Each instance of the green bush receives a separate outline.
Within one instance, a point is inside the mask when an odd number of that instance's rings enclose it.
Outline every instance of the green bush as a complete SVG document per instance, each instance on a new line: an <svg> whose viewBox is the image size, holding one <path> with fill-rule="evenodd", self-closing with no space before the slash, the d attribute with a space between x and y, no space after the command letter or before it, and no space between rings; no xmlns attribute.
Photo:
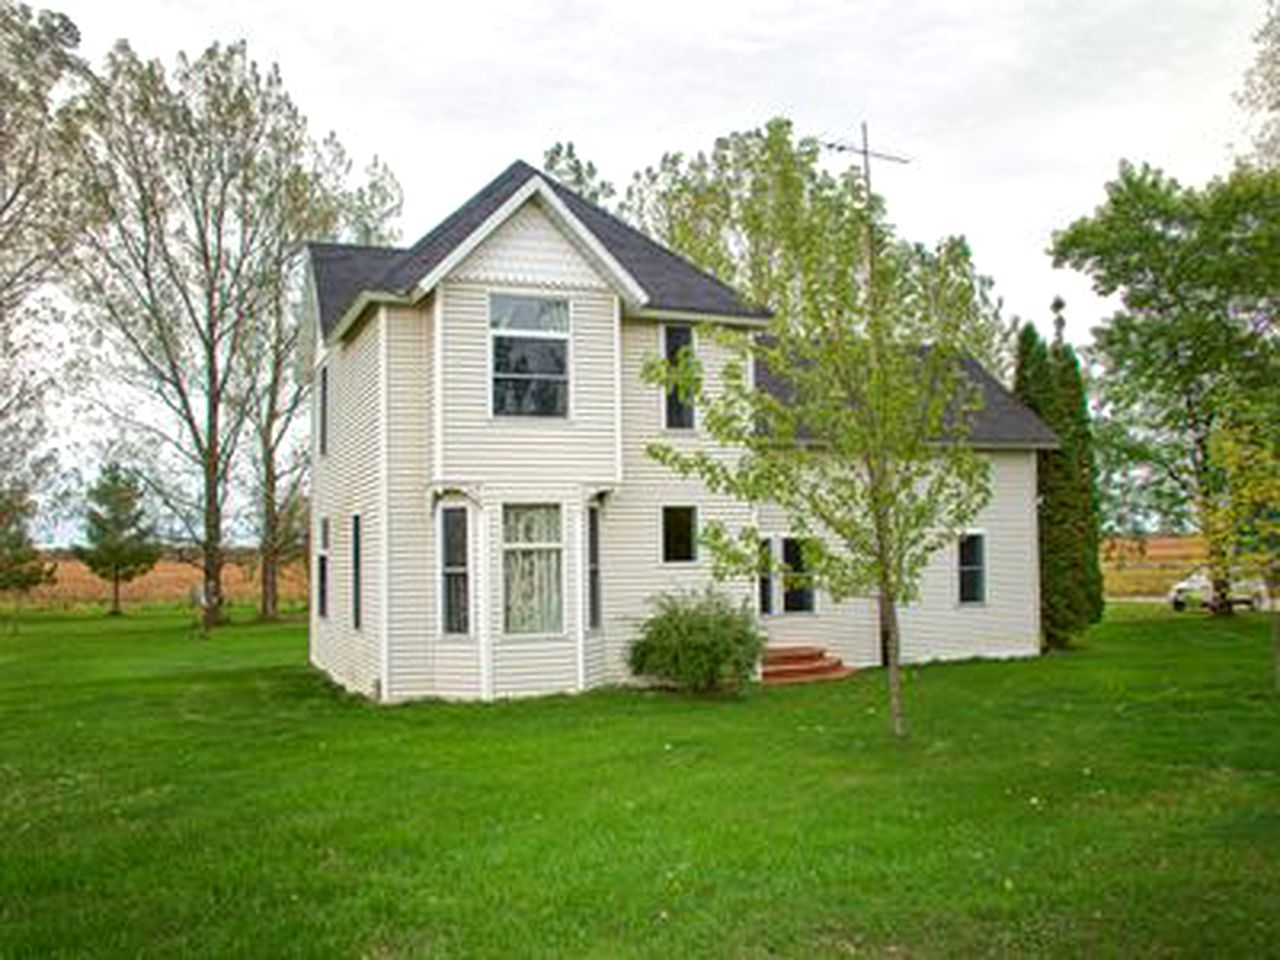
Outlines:
<svg viewBox="0 0 1280 960"><path fill-rule="evenodd" d="M642 625L640 636L629 651L629 666L635 675L666 681L682 689L703 692L740 687L752 678L765 641L747 604L737 606L723 594L709 587L706 591L659 595L652 602L657 611Z"/></svg>

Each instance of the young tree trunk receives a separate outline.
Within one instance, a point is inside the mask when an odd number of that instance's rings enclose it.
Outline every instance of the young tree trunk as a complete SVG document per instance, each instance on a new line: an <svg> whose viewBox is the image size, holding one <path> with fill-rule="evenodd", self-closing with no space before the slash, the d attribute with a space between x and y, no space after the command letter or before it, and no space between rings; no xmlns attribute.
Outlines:
<svg viewBox="0 0 1280 960"><path fill-rule="evenodd" d="M896 738L903 739L906 735L906 726L902 692L900 661L900 639L895 597L889 585L882 579L878 597L879 631L887 677L892 729Z"/></svg>
<svg viewBox="0 0 1280 960"><path fill-rule="evenodd" d="M204 631L210 631L221 622L222 602L221 573L223 562L222 527L222 507L219 494L218 443L216 428L216 412L210 411L209 447L206 452L204 486L204 525L202 550L203 572L203 600L202 623Z"/></svg>
<svg viewBox="0 0 1280 960"><path fill-rule="evenodd" d="M260 548L260 578L261 592L259 610L259 620L272 620L278 616L278 558L281 536L278 528L280 521L276 501L278 483L276 475L274 457L264 444L262 504L262 524Z"/></svg>
<svg viewBox="0 0 1280 960"><path fill-rule="evenodd" d="M118 570L113 570L112 583L112 603L110 615L115 616L121 615L120 592L120 575Z"/></svg>

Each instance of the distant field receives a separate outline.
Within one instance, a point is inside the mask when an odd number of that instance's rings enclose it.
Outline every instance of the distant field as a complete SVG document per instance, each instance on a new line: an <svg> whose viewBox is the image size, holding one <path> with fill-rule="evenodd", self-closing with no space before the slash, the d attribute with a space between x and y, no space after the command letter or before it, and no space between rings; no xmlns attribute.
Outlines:
<svg viewBox="0 0 1280 960"><path fill-rule="evenodd" d="M1166 594L1172 585L1182 579L1205 559L1205 547L1202 538L1191 536L1163 536L1149 538L1144 541L1115 539L1104 542L1102 557L1105 594L1110 597L1158 596Z"/></svg>
<svg viewBox="0 0 1280 960"><path fill-rule="evenodd" d="M202 574L194 565L172 560L162 560L149 574L121 587L124 603L185 603L193 587L199 586ZM56 583L32 591L29 601L37 605L57 607L108 601L110 594L109 584L93 575L83 563L72 558L54 557L57 566ZM230 563L225 568L223 582L230 601L237 603L253 603L259 596L257 568L247 564ZM294 564L284 569L280 585L281 602L288 603L306 601L307 583L303 564Z"/></svg>

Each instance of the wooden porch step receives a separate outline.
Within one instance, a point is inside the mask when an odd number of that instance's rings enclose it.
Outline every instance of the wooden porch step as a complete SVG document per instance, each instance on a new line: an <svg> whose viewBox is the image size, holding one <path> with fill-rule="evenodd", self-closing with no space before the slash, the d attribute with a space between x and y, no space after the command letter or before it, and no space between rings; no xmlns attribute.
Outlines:
<svg viewBox="0 0 1280 960"><path fill-rule="evenodd" d="M769 686L842 679L854 673L854 668L844 666L840 658L817 646L809 645L791 645L766 648L762 670L762 682Z"/></svg>
<svg viewBox="0 0 1280 960"><path fill-rule="evenodd" d="M857 672L855 668L841 665L833 669L799 674L793 674L784 676L766 677L763 682L767 686L775 686L845 679Z"/></svg>
<svg viewBox="0 0 1280 960"><path fill-rule="evenodd" d="M826 652L823 648L809 645L790 645L786 646L772 646L766 647L764 661L766 665L791 663L796 662L808 662L825 656Z"/></svg>

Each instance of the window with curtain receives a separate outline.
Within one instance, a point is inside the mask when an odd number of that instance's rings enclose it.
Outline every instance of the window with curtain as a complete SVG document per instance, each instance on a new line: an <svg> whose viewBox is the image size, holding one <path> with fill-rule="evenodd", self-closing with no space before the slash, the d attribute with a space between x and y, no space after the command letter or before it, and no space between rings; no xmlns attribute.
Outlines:
<svg viewBox="0 0 1280 960"><path fill-rule="evenodd" d="M600 507L590 506L587 511L587 563L588 585L588 628L593 630L600 629L602 617L602 605L600 571Z"/></svg>
<svg viewBox="0 0 1280 960"><path fill-rule="evenodd" d="M969 534L962 537L959 542L959 601L963 604L979 604L985 602L985 537L981 534Z"/></svg>
<svg viewBox="0 0 1280 960"><path fill-rule="evenodd" d="M814 592L805 561L803 546L804 541L796 538L784 538L782 542L783 552L783 562L786 568L783 577L783 612L812 612L814 608Z"/></svg>
<svg viewBox="0 0 1280 960"><path fill-rule="evenodd" d="M694 427L694 409L692 404L681 397L678 390L672 388L667 391L665 413L665 426L671 429L690 429ZM682 350L692 350L693 346L692 326L669 324L663 327L665 337L664 352L667 363L673 367L677 364Z"/></svg>
<svg viewBox="0 0 1280 960"><path fill-rule="evenodd" d="M490 297L490 316L492 371L492 411L494 415L565 417L568 409L570 309L567 299L495 294Z"/></svg>
<svg viewBox="0 0 1280 960"><path fill-rule="evenodd" d="M563 632L562 530L560 506L556 505L506 505L503 512L504 586L504 632L510 634L554 634Z"/></svg>
<svg viewBox="0 0 1280 960"><path fill-rule="evenodd" d="M469 588L467 511L465 507L444 507L440 513L441 520L442 584L444 632L448 634L467 634L469 630Z"/></svg>

